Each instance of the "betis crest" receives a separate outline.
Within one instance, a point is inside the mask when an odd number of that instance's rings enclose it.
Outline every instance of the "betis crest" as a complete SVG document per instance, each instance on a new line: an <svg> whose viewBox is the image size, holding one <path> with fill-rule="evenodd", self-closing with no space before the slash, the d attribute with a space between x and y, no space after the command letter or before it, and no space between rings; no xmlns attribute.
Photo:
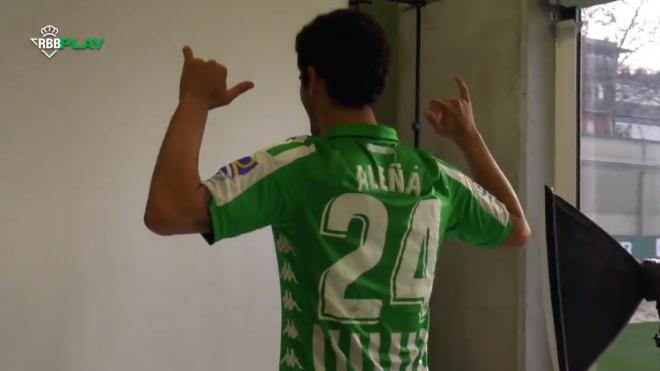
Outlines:
<svg viewBox="0 0 660 371"><path fill-rule="evenodd" d="M246 175L258 165L257 161L250 156L246 156L227 165L222 167L217 173L216 177L220 179L232 179L237 176L242 175Z"/></svg>

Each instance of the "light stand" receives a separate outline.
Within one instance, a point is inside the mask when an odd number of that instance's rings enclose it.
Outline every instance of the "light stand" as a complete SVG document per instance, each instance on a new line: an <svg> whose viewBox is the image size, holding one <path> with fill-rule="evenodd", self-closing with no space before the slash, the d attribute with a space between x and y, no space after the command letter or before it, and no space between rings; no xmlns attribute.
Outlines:
<svg viewBox="0 0 660 371"><path fill-rule="evenodd" d="M415 148L419 148L421 127L420 116L420 93L421 85L420 81L421 67L421 21L422 8L428 4L440 0L387 0L385 1L409 5L416 10L416 50L415 73L415 100L414 117L412 125L412 129L414 133L414 144ZM349 6L357 10L355 11L360 11L360 5L373 3L369 0L349 0Z"/></svg>

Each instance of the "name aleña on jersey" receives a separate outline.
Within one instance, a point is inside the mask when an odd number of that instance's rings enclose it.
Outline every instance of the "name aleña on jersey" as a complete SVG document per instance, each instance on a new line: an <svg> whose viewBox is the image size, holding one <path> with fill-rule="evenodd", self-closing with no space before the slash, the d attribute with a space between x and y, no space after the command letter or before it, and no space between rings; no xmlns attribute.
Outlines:
<svg viewBox="0 0 660 371"><path fill-rule="evenodd" d="M411 194L418 196L420 195L420 178L417 165L414 166L414 169L406 179L402 164L398 163L391 163L386 170L383 166L377 165L375 170L371 165L356 165L356 175L358 183L358 191L378 191L395 192Z"/></svg>

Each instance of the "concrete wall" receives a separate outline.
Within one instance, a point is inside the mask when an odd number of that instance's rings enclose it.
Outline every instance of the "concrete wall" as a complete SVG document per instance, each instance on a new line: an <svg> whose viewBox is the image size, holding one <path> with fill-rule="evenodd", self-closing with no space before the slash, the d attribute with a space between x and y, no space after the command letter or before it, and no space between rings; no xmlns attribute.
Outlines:
<svg viewBox="0 0 660 371"><path fill-rule="evenodd" d="M525 265L524 324L522 330L524 341L519 343L525 349L519 350L525 362L519 369L529 371L549 371L554 370L551 358L554 345L549 343L547 329L550 324L546 309L549 305L549 298L542 295L547 289L546 263L544 257L546 253L545 214L545 202L544 185L553 185L555 177L554 171L555 93L555 24L552 20L551 9L546 0L523 0L523 71L522 76L524 87L523 99L525 103L522 124L525 141L524 148L524 182L520 190L524 195L525 208L533 233L533 239L525 253Z"/></svg>
<svg viewBox="0 0 660 371"><path fill-rule="evenodd" d="M0 371L142 371L275 370L279 362L280 299L272 239L266 230L208 247L199 236L160 238L147 231L142 221L149 181L159 146L177 102L182 46L188 42L201 57L217 59L228 64L230 81L253 78L257 87L226 109L211 114L202 150L201 173L209 176L227 162L289 136L308 133L307 120L298 97L298 76L293 45L295 33L317 13L346 5L344 1L324 0L247 1L196 0L177 2L116 0L90 2L29 0L5 4L0 15L0 44L4 50L0 63L0 100L3 114L0 123L0 359ZM58 26L62 36L105 37L105 44L99 52L61 51L49 61L30 41L47 24Z"/></svg>
<svg viewBox="0 0 660 371"><path fill-rule="evenodd" d="M454 73L464 76L472 90L475 114L480 129L495 157L521 196L536 234L529 252L510 250L481 251L452 242L446 244L440 259L432 303L433 311L430 345L431 368L446 371L478 370L482 371L523 370L545 371L551 369L546 332L546 322L540 290L540 247L544 242L543 185L552 183L554 55L554 35L549 8L543 0L506 0L495 3L482 0L443 1L429 6L423 12L422 97L426 103L432 97L456 96L457 92L451 78ZM399 105L398 114L399 133L407 143L413 142L409 124L413 113L414 81L414 12L401 13L398 46ZM466 170L464 158L453 144L437 136L426 126L422 136L422 147Z"/></svg>
<svg viewBox="0 0 660 371"><path fill-rule="evenodd" d="M464 76L472 90L476 118L480 128L494 155L513 183L519 185L522 179L520 161L523 140L520 135L522 126L521 41L522 6L518 0L504 0L484 11L487 1L467 0L442 2L428 6L424 13L423 83L422 96L425 101L433 97L454 96L458 93L450 77L457 73ZM454 243L446 243L439 261L434 294L430 346L431 367L450 371L469 370L519 370L518 346L521 339L521 298L524 292L522 273L523 254L517 250L481 251ZM402 14L399 50L401 54L399 119L401 136L411 142L409 127L414 93L414 11ZM437 136L426 126L420 146L464 169L465 161L454 145Z"/></svg>

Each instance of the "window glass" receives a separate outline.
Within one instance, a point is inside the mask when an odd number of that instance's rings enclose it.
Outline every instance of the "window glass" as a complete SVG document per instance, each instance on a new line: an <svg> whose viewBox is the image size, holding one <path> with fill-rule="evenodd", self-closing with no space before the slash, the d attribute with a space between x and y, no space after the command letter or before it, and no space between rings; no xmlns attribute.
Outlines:
<svg viewBox="0 0 660 371"><path fill-rule="evenodd" d="M637 259L660 258L660 0L621 0L613 3L582 9L581 102L581 166L580 191L582 211L617 239L623 247ZM658 351L651 338L658 328L658 317L653 303L643 302L628 326L601 358L597 366L597 371L652 370L658 367Z"/></svg>

